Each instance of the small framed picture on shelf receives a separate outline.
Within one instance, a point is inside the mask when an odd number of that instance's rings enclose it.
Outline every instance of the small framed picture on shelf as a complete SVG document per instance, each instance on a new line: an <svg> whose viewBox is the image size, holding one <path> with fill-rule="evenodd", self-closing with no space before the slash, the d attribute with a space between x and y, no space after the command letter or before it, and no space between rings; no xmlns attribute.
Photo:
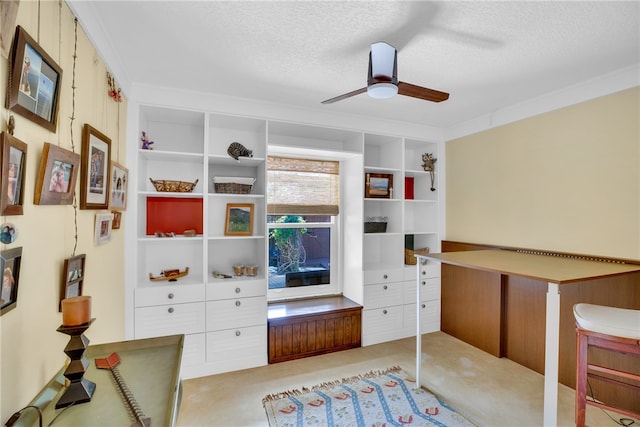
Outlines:
<svg viewBox="0 0 640 427"><path fill-rule="evenodd" d="M80 205L80 209L107 209L109 202L109 194L111 167L110 148L111 140L105 135L86 123L83 128L82 144L81 171L81 183L80 188L81 192Z"/></svg>
<svg viewBox="0 0 640 427"><path fill-rule="evenodd" d="M126 209L127 195L128 169L116 162L112 161L111 164L111 187L109 205L111 210L117 210L121 211Z"/></svg>
<svg viewBox="0 0 640 427"><path fill-rule="evenodd" d="M25 178L25 172L27 148L26 144L11 135L7 132L2 132L1 137L2 169L1 182L3 183L0 189L0 215L23 215L23 200L24 196L23 185Z"/></svg>
<svg viewBox="0 0 640 427"><path fill-rule="evenodd" d="M388 199L392 198L393 190L393 174L369 173L365 173L365 198L384 198Z"/></svg>
<svg viewBox="0 0 640 427"><path fill-rule="evenodd" d="M0 268L2 271L2 287L0 295L0 315L3 315L17 306L18 292L18 287L20 275L20 269L22 253L22 247L1 251L0 254Z"/></svg>
<svg viewBox="0 0 640 427"><path fill-rule="evenodd" d="M44 142L41 160L34 193L34 203L37 205L72 205L80 161L80 155L52 144Z"/></svg>
<svg viewBox="0 0 640 427"><path fill-rule="evenodd" d="M58 65L21 26L17 26L13 42L9 74L10 78L7 93L6 106L17 113L55 133L57 125L57 120L62 74L62 70Z"/></svg>
<svg viewBox="0 0 640 427"><path fill-rule="evenodd" d="M63 273L59 305L58 311L61 311L61 301L64 299L82 295L83 285L85 270L85 263L86 255L82 254L69 258L65 259Z"/></svg>
<svg viewBox="0 0 640 427"><path fill-rule="evenodd" d="M227 204L225 226L224 234L230 236L252 236L253 230L254 204L234 204L231 203Z"/></svg>

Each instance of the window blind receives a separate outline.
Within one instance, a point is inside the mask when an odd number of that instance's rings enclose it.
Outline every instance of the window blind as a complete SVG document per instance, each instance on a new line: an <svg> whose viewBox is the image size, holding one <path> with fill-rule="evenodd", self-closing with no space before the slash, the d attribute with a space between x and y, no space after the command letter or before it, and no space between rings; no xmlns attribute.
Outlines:
<svg viewBox="0 0 640 427"><path fill-rule="evenodd" d="M272 156L268 156L267 163L267 215L337 215L339 211L339 162L335 161L291 158Z"/></svg>

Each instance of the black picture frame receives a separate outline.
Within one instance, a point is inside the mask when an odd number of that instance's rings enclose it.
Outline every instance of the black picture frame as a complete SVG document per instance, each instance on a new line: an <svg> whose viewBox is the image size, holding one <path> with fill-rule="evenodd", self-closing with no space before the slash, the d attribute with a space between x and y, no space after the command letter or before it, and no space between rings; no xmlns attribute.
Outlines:
<svg viewBox="0 0 640 427"><path fill-rule="evenodd" d="M0 215L23 215L24 188L27 150L27 144L14 137L7 132L2 132L0 137L2 158L0 197Z"/></svg>
<svg viewBox="0 0 640 427"><path fill-rule="evenodd" d="M6 100L6 108L11 110L42 126L52 132L56 132L62 76L62 69L21 26L17 26L12 47L9 68L9 81Z"/></svg>
<svg viewBox="0 0 640 427"><path fill-rule="evenodd" d="M0 268L2 272L3 281L0 296L0 316L3 315L17 307L18 295L18 290L22 252L22 247L0 251Z"/></svg>
<svg viewBox="0 0 640 427"><path fill-rule="evenodd" d="M65 259L62 280L59 305L58 310L61 311L61 303L63 299L82 295L85 272L86 253Z"/></svg>

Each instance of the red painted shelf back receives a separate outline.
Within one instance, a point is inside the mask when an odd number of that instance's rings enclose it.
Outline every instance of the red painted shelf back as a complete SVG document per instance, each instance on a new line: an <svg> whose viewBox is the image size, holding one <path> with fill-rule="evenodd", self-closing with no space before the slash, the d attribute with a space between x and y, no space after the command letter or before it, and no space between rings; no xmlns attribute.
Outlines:
<svg viewBox="0 0 640 427"><path fill-rule="evenodd" d="M412 177L405 177L405 199L410 200L414 199L414 178Z"/></svg>
<svg viewBox="0 0 640 427"><path fill-rule="evenodd" d="M203 234L203 199L199 198L179 198L147 197L147 220L146 235L153 235L157 232L174 232L179 236L186 230L194 229L197 234Z"/></svg>

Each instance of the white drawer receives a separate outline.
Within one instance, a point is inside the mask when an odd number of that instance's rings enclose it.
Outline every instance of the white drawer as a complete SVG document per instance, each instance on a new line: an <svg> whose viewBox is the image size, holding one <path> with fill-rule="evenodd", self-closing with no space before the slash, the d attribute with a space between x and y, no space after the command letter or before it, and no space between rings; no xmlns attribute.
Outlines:
<svg viewBox="0 0 640 427"><path fill-rule="evenodd" d="M420 265L420 276L426 278L433 278L441 276L440 267L440 263L434 261L428 260L427 265ZM404 280L415 280L416 274L416 266L405 268L404 273Z"/></svg>
<svg viewBox="0 0 640 427"><path fill-rule="evenodd" d="M135 339L177 334L191 334L204 332L205 322L205 302L199 303L177 304L170 305L135 308Z"/></svg>
<svg viewBox="0 0 640 427"><path fill-rule="evenodd" d="M440 300L436 300L434 301L423 301L421 305L421 332L425 333L440 329L440 319L441 307ZM415 332L416 324L416 304L408 304L404 306L404 328L412 328Z"/></svg>
<svg viewBox="0 0 640 427"><path fill-rule="evenodd" d="M395 282L389 283L368 285L364 287L364 309L379 308L394 305L398 305L402 304L403 296L403 282Z"/></svg>
<svg viewBox="0 0 640 427"><path fill-rule="evenodd" d="M425 278L420 280L421 288L421 301L440 300L441 284L440 278ZM416 281L406 281L404 284L404 297L403 304L415 303L417 298L416 293Z"/></svg>
<svg viewBox="0 0 640 427"><path fill-rule="evenodd" d="M200 333L198 334L185 335L185 337L182 355L182 366L191 366L200 365L205 363L206 346L205 339L205 333Z"/></svg>
<svg viewBox="0 0 640 427"><path fill-rule="evenodd" d="M207 302L207 319L206 323L208 331L213 331L257 325L266 324L267 318L267 300L265 295L260 297L242 298Z"/></svg>
<svg viewBox="0 0 640 427"><path fill-rule="evenodd" d="M188 285L180 284L166 285L161 285L135 288L135 306L139 307L196 302L204 300L205 292L204 285L200 284L196 285Z"/></svg>
<svg viewBox="0 0 640 427"><path fill-rule="evenodd" d="M207 284L206 289L206 294L207 300L214 300L260 296L266 295L267 287L267 283L265 279L255 280L244 280L228 279L224 281L218 281Z"/></svg>
<svg viewBox="0 0 640 427"><path fill-rule="evenodd" d="M212 332L207 333L207 363L229 363L234 364L234 368L239 369L238 366L254 365L249 361L253 361L257 358L261 360L266 360L267 350L267 329L266 325L242 328L238 328Z"/></svg>
<svg viewBox="0 0 640 427"><path fill-rule="evenodd" d="M363 310L362 315L363 331L363 335L373 335L396 331L402 328L403 320L403 306L397 306L368 310L370 309Z"/></svg>
<svg viewBox="0 0 640 427"><path fill-rule="evenodd" d="M403 268L398 269L376 270L364 270L364 285L379 283L396 282L403 280Z"/></svg>

